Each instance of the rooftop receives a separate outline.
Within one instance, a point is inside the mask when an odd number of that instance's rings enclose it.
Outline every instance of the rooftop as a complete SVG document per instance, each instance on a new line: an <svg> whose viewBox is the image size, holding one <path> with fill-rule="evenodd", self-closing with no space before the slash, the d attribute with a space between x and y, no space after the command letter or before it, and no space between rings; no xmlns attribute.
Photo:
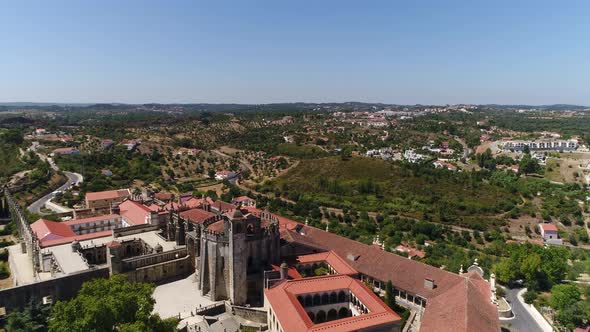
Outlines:
<svg viewBox="0 0 590 332"><path fill-rule="evenodd" d="M332 251L327 252L298 256L296 261L301 264L320 262L325 262L331 266L335 270L337 274L350 275L359 273L353 268L342 258Z"/></svg>
<svg viewBox="0 0 590 332"><path fill-rule="evenodd" d="M540 226L545 232L550 231L557 232L558 230L557 226L554 224L547 223L544 223L540 224Z"/></svg>
<svg viewBox="0 0 590 332"><path fill-rule="evenodd" d="M120 215L125 218L125 220L134 225L145 224L149 215L153 212L150 208L138 202L130 200L126 200L119 205Z"/></svg>
<svg viewBox="0 0 590 332"><path fill-rule="evenodd" d="M327 251L333 251L360 273L381 281L391 280L395 287L427 299L426 313L431 312L423 317L421 331L500 331L500 326L496 306L491 303L489 285L485 282L472 281L474 277L457 274L399 256L381 249L312 227L303 225L286 218L279 219L281 226L281 238L288 242ZM438 319L441 312L452 312L457 319L468 317L461 325L455 322ZM477 293L470 288L466 291L459 287L467 281L477 285ZM445 303L438 306L434 305L430 301L443 294L438 300ZM425 287L424 281L428 279L434 281L434 287ZM300 226L294 227L294 223Z"/></svg>
<svg viewBox="0 0 590 332"><path fill-rule="evenodd" d="M129 197L130 193L129 189L119 189L117 190L113 190L97 192L90 192L86 193L86 200L91 201L100 200L113 199Z"/></svg>
<svg viewBox="0 0 590 332"><path fill-rule="evenodd" d="M216 216L216 214L201 209L195 208L180 212L180 216L183 218L190 220L191 222L199 224L204 222L204 221L208 219Z"/></svg>
<svg viewBox="0 0 590 332"><path fill-rule="evenodd" d="M265 295L285 332L296 331L336 331L340 332L349 331L355 331L374 326L389 323L396 323L402 319L389 308L370 290L359 280L343 275L336 275L283 281L272 288L265 290ZM301 303L297 299L297 295L341 290L348 290L356 296L368 309L368 313L317 324L312 322Z"/></svg>

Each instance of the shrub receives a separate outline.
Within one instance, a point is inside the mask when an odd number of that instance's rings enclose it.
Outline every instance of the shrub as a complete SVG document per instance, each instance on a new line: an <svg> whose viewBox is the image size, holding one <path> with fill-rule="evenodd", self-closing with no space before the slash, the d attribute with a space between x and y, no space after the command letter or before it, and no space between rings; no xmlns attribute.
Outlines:
<svg viewBox="0 0 590 332"><path fill-rule="evenodd" d="M527 290L524 295L523 298L526 304L532 304L537 297L538 297L538 293L532 290Z"/></svg>

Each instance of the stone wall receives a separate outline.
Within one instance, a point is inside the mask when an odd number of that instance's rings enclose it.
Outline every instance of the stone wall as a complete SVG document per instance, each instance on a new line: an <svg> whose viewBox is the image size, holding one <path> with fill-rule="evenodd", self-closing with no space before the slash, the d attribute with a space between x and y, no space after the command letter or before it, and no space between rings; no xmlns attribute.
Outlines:
<svg viewBox="0 0 590 332"><path fill-rule="evenodd" d="M137 234L145 232L153 231L157 231L160 227L157 225L141 224L143 225L136 225L122 228L114 229L113 232L113 237L125 236L130 235Z"/></svg>
<svg viewBox="0 0 590 332"><path fill-rule="evenodd" d="M109 268L100 268L51 279L44 281L28 284L6 289L0 290L0 307L6 307L8 312L12 310L21 309L32 299L41 301L43 297L50 296L54 303L59 300L68 300L75 296L84 282L97 278L109 278Z"/></svg>
<svg viewBox="0 0 590 332"><path fill-rule="evenodd" d="M135 282L150 282L157 283L169 279L186 276L193 272L191 263L190 262L191 256L185 255L184 257L151 265L141 267L135 270L125 273L130 281Z"/></svg>
<svg viewBox="0 0 590 332"><path fill-rule="evenodd" d="M233 312L234 315L241 317L247 320L259 323L267 323L267 311L263 309L259 308L245 307L233 305L231 307L226 301L226 312Z"/></svg>

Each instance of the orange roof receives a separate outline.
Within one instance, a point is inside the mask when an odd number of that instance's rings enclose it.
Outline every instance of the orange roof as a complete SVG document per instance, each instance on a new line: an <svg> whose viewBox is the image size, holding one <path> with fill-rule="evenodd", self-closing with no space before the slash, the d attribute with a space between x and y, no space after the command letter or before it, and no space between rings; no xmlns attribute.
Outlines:
<svg viewBox="0 0 590 332"><path fill-rule="evenodd" d="M33 231L41 242L54 240L71 237L76 235L70 228L68 225L62 222L57 222L44 219L40 219L30 225Z"/></svg>
<svg viewBox="0 0 590 332"><path fill-rule="evenodd" d="M76 235L71 237L54 240L49 241L45 241L41 243L41 247L47 247L64 244L72 242L75 240L81 241L110 236L112 235L112 231L110 229L105 231L97 232L80 235Z"/></svg>
<svg viewBox="0 0 590 332"><path fill-rule="evenodd" d="M213 200L212 199L208 197L204 198L200 198L192 197L185 202L183 204L189 208L195 208L200 206L204 203L212 204L213 202Z"/></svg>
<svg viewBox="0 0 590 332"><path fill-rule="evenodd" d="M207 227L208 230L219 233L224 232L225 228L224 221L222 220L220 220L213 223Z"/></svg>
<svg viewBox="0 0 590 332"><path fill-rule="evenodd" d="M265 289L265 296L281 324L285 332L298 331L331 331L336 332L355 331L370 327L391 323L399 322L401 318L387 306L370 290L359 280L343 275L325 276L284 281L269 289ZM297 295L342 290L349 290L368 308L369 313L318 324L312 322L301 303L297 299Z"/></svg>
<svg viewBox="0 0 590 332"><path fill-rule="evenodd" d="M86 193L86 200L90 201L99 200L113 199L120 198L125 198L130 196L130 192L129 189L121 189L117 190L113 190L97 192L90 192Z"/></svg>
<svg viewBox="0 0 590 332"><path fill-rule="evenodd" d="M154 198L165 201L169 200L174 196L170 193L164 192L159 192L154 194Z"/></svg>
<svg viewBox="0 0 590 332"><path fill-rule="evenodd" d="M290 277L292 279L299 279L303 278L299 272L298 273L297 269L291 266L288 269L288 277ZM270 264L273 270L274 271L279 271L281 270L280 266Z"/></svg>
<svg viewBox="0 0 590 332"><path fill-rule="evenodd" d="M55 153L60 153L67 152L76 151L77 149L73 147L65 147L63 148L57 148L52 151Z"/></svg>
<svg viewBox="0 0 590 332"><path fill-rule="evenodd" d="M540 225L542 226L541 227L545 232L550 231L557 232L558 230L555 224L544 223Z"/></svg>
<svg viewBox="0 0 590 332"><path fill-rule="evenodd" d="M235 205L219 200L217 200L211 204L211 206L222 212L225 212L236 209L237 208Z"/></svg>
<svg viewBox="0 0 590 332"><path fill-rule="evenodd" d="M130 200L126 200L119 205L120 213L126 220L135 225L146 224L146 217L151 214L152 210L146 206L138 202Z"/></svg>
<svg viewBox="0 0 590 332"><path fill-rule="evenodd" d="M440 295L445 294L441 299L448 298L444 307L454 312L461 312L471 301L478 302L477 313L470 313L471 317L465 323L465 329L455 331L492 331L497 332L500 328L497 310L489 298L490 294L485 295L480 292L475 293L470 291L468 296L477 296L481 298L475 300L468 298L466 292L460 293L463 295L450 295L456 287L464 281L465 277L416 261L411 260L389 252L331 233L309 226L300 226L297 231L281 227L281 238L287 242L326 251L331 250L340 256L358 272L381 281L391 280L395 287L430 300ZM436 286L432 289L425 287L424 283L425 279L434 280ZM436 315L437 307L428 304L425 312L432 311L431 315ZM439 325L439 331L447 330L445 320L440 320ZM466 317L467 313L456 317ZM427 328L420 331L429 331Z"/></svg>
<svg viewBox="0 0 590 332"><path fill-rule="evenodd" d="M469 273L461 276L463 279L446 292L429 300L421 323L420 332L424 332L435 331L439 332L476 331L500 331L500 326L497 314L491 314L489 308L496 309L490 300L490 291L489 286L485 280L477 273Z"/></svg>
<svg viewBox="0 0 590 332"><path fill-rule="evenodd" d="M336 272L338 274L348 275L357 274L358 272L353 268L343 259L334 252L332 251L325 252L313 254L298 256L296 261L301 264L311 263L318 262L325 262L331 266Z"/></svg>
<svg viewBox="0 0 590 332"><path fill-rule="evenodd" d="M31 228L39 240L41 247L46 247L69 243L75 240L85 240L108 236L112 234L110 230L79 235L78 235L72 231L66 222L56 222L43 219L40 219L31 225Z"/></svg>
<svg viewBox="0 0 590 332"><path fill-rule="evenodd" d="M232 198L232 202L241 202L251 200L255 200L247 196L240 196L238 197L237 197L233 199Z"/></svg>
<svg viewBox="0 0 590 332"><path fill-rule="evenodd" d="M201 209L195 208L194 209L190 209L185 211L180 212L180 216L183 218L187 219L196 224L198 223L198 224L202 223L206 220L208 219L216 216L216 214Z"/></svg>

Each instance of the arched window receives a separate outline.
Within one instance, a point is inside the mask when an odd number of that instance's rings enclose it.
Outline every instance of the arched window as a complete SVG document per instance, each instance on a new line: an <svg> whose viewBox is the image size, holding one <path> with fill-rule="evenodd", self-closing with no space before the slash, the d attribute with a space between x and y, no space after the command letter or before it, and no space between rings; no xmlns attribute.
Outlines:
<svg viewBox="0 0 590 332"><path fill-rule="evenodd" d="M330 295L330 303L337 303L338 301L338 297L336 292L332 292Z"/></svg>
<svg viewBox="0 0 590 332"><path fill-rule="evenodd" d="M315 294L313 297L313 304L314 306L319 305L321 305L321 298L319 294Z"/></svg>
<svg viewBox="0 0 590 332"><path fill-rule="evenodd" d="M312 322L314 322L315 318L315 314L312 312L307 312L308 315Z"/></svg>
<svg viewBox="0 0 590 332"><path fill-rule="evenodd" d="M317 323L321 323L326 321L326 315L325 311L321 310L317 313L316 317L316 321Z"/></svg>
<svg viewBox="0 0 590 332"><path fill-rule="evenodd" d="M305 306L311 306L313 305L313 301L312 296L308 294L308 295L305 296Z"/></svg>
<svg viewBox="0 0 590 332"><path fill-rule="evenodd" d="M338 318L345 318L350 316L349 311L350 310L345 307L344 307L340 309L338 313Z"/></svg>
<svg viewBox="0 0 590 332"><path fill-rule="evenodd" d="M321 303L322 305L329 304L330 302L330 298L328 294L329 293L324 293L323 295L322 293L321 299Z"/></svg>
<svg viewBox="0 0 590 332"><path fill-rule="evenodd" d="M345 302L346 300L346 293L344 291L340 291L338 294L338 302Z"/></svg>
<svg viewBox="0 0 590 332"><path fill-rule="evenodd" d="M329 309L327 316L327 320L330 321L334 320L338 318L338 315L336 309L331 309L330 311Z"/></svg>
<svg viewBox="0 0 590 332"><path fill-rule="evenodd" d="M249 234L253 234L255 233L254 229L254 225L251 223L247 225L246 229L246 233Z"/></svg>

